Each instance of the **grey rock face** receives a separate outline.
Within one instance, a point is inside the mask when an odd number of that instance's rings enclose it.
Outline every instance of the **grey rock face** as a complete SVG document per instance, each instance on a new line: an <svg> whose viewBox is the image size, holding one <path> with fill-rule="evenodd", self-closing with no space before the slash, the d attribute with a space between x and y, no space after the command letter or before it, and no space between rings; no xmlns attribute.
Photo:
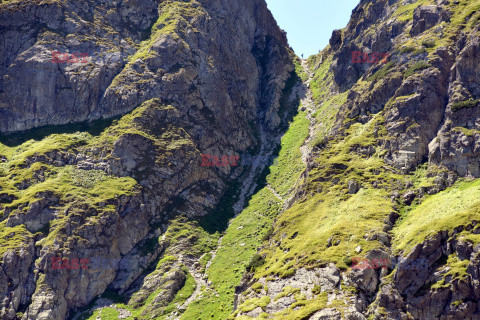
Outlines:
<svg viewBox="0 0 480 320"><path fill-rule="evenodd" d="M433 27L442 21L449 21L449 12L445 11L445 7L433 5L425 5L419 7L415 9L413 17L413 25L409 35L416 36Z"/></svg>
<svg viewBox="0 0 480 320"><path fill-rule="evenodd" d="M480 45L478 37L471 35L460 40L458 45L461 45L459 54L456 59L452 69L452 80L449 86L449 94L450 98L444 121L436 137L429 145L429 159L432 164L441 164L463 176L480 177L480 169L478 164L480 145L478 131L480 128L479 118L480 114L479 104L466 108L457 110L453 109L454 104L459 102L480 98L480 91L478 58L480 54Z"/></svg>
<svg viewBox="0 0 480 320"><path fill-rule="evenodd" d="M58 198L57 198L51 194L47 195L39 194L40 199L32 204L26 213L20 212L10 215L7 220L6 225L8 227L12 227L23 224L28 230L32 232L36 232L43 228L48 223L55 218L54 209L51 208L58 204Z"/></svg>
<svg viewBox="0 0 480 320"><path fill-rule="evenodd" d="M39 5L30 1L19 10L14 4L1 6L0 11L2 33L0 79L0 133L13 132L41 126L71 123L115 116L132 110L146 100L159 97L175 101L192 116L203 108L221 123L236 125L244 116L252 121L260 110L257 104L259 85L265 78L266 99L283 84L269 81L260 64L260 59L269 64L267 73L283 70L292 70L290 64L280 64L271 59L275 54L288 58L283 48L286 44L286 37L277 27L265 5L258 1L246 1L246 6L228 1L205 1L187 6L194 13L187 25L176 24L173 16L164 22L177 25L174 33L162 32L162 24L149 30L160 14L174 10L169 3L150 1L122 1L118 4L103 2L93 4L72 0L64 3L49 2ZM55 64L52 51L64 54L87 53L86 63L71 56L69 62ZM137 45L148 38L150 30L152 39L146 55L135 54ZM103 22L105 28L96 28L90 23L94 18ZM35 26L30 32L21 31L30 24ZM226 20L221 15L237 12ZM269 108L279 108L274 102ZM179 34L185 41L178 41ZM200 35L208 33L208 39ZM211 68L206 61L213 63Z"/></svg>
<svg viewBox="0 0 480 320"><path fill-rule="evenodd" d="M369 54L377 52L381 53L388 52L392 46L391 40L394 34L400 32L394 28L388 28L384 27L377 32L371 33L364 37L359 37L360 33L364 30L382 20L387 13L389 1L384 0L372 1L369 10L364 10L363 3L361 3L353 10L351 19L343 33L337 30L333 32L330 42L332 48L334 52L333 62L330 69L334 75L334 79L339 91L343 92L351 88L354 83L370 68L370 64L360 63L355 63L352 58L352 52L357 51ZM397 28L404 27L399 25Z"/></svg>
<svg viewBox="0 0 480 320"><path fill-rule="evenodd" d="M4 254L2 262L0 266L0 295L2 299L0 303L0 313L4 319L16 319L16 310L22 305L26 305L29 301L35 289L36 276L32 272L32 267L35 257L35 249L33 240L31 239L24 242L18 252L9 250Z"/></svg>
<svg viewBox="0 0 480 320"><path fill-rule="evenodd" d="M264 296L270 297L270 303L263 309L270 314L282 311L290 307L295 302L294 293L304 295L307 299L311 299L317 294L321 292L330 292L338 288L341 278L339 269L333 264L330 264L322 268L318 268L313 270L309 270L302 268L298 270L292 277L281 279L267 280L263 278L259 279L259 283L268 287L268 292L263 291L258 293L250 290L238 294L237 306L249 299ZM326 316L332 315L336 315L335 311L330 312L328 310L323 313L316 314L314 319L327 319ZM244 314L248 316L255 316L260 310L254 310ZM287 288L291 289L291 293L285 294ZM239 316L243 315L240 312Z"/></svg>
<svg viewBox="0 0 480 320"><path fill-rule="evenodd" d="M118 6L111 2L101 2L97 6L78 1L68 1L64 3L48 2L39 5L35 2L26 2L19 11L16 4L1 5L0 16L3 37L0 44L2 61L0 69L0 86L3 90L0 94L0 132L4 133L28 129L49 124L54 125L93 119L122 113L129 110L113 110L101 102L103 94L125 63L122 59L135 51L133 45L141 41L148 29L158 16L155 1L122 1L121 11L116 14L111 14ZM74 53L86 54L88 61L100 57L108 59L108 63L82 62L70 55ZM72 62L55 63L54 51L69 55ZM97 28L90 22L94 19L100 19L112 30ZM88 40L87 35L93 35L98 41ZM115 55L111 57L112 47ZM11 108L14 100L16 107Z"/></svg>
<svg viewBox="0 0 480 320"><path fill-rule="evenodd" d="M313 316L308 319L312 320L340 320L341 318L341 313L338 311L334 309L323 309L323 310L316 312Z"/></svg>
<svg viewBox="0 0 480 320"><path fill-rule="evenodd" d="M335 81L340 92L350 89L347 101L333 131L338 134L346 115L351 119L358 118L359 122L366 123L383 109L388 138L380 142L381 147L391 151L385 155L386 162L398 169L409 170L428 159L431 164L442 165L462 176L480 177L478 157L478 125L479 73L478 56L480 56L478 34L478 27L468 33L459 34L451 47L437 47L432 58L428 58L426 53L405 54L393 49L393 43L402 37L405 29L411 24L410 37L420 37L434 27L441 31L440 23L449 21L451 13L445 4L421 6L415 9L413 20L407 24L389 19L391 12L386 1L375 1L375 10L369 10L367 17L354 18L363 14L362 4L354 11L352 19L343 34L342 43L331 48L334 58L331 69L335 76ZM369 53L376 51L390 53L388 61L392 63L388 72L381 79L375 80L368 79L386 66L381 64L353 63L351 54L354 50ZM358 34L372 23L376 23L378 32L361 37L361 41L356 41ZM352 86L361 78L369 82L368 89ZM416 65L421 66L419 70L409 75L408 70ZM338 43L339 34L334 34L331 41Z"/></svg>

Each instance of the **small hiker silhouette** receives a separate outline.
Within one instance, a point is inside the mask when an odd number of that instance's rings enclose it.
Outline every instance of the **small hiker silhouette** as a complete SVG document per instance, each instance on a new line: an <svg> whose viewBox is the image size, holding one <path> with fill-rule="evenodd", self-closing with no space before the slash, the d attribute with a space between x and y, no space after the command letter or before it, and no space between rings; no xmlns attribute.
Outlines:
<svg viewBox="0 0 480 320"><path fill-rule="evenodd" d="M303 52L302 55L301 54L302 57L302 61L304 57L304 56Z"/></svg>

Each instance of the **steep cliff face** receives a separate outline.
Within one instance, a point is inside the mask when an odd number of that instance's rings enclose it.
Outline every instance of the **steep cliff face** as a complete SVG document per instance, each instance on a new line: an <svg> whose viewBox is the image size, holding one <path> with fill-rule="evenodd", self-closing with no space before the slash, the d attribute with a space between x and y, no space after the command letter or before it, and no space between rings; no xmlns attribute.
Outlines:
<svg viewBox="0 0 480 320"><path fill-rule="evenodd" d="M478 81L475 75L478 68L472 60L477 58L478 41L475 3L453 3L448 1L424 2L390 4L386 1L376 1L370 4L361 5L353 12L352 20L342 34L334 37L341 37L331 46L334 50L332 70L336 84L341 92L350 89L347 103L343 108L350 118L360 117L362 124L384 109L385 126L389 135L395 137L395 141L385 141L384 147L390 151L386 161L396 167L409 169L428 158L432 162L445 165L462 176L470 174L478 178L478 170L475 166L475 149L462 151L458 144L451 146L449 141L462 139L462 135L454 132L456 128L474 129L475 124L467 120L475 109L468 109L478 104ZM368 55L387 53L386 64L377 63L374 67L370 62L351 63L357 58L351 56L356 50ZM454 153L463 161L450 161ZM357 84L366 84L368 88L362 88Z"/></svg>
<svg viewBox="0 0 480 320"><path fill-rule="evenodd" d="M193 220L214 213L232 181L256 175L252 165L236 166L233 162L202 166L202 154L218 157L271 152L277 143L272 137L281 134L289 108L281 108L282 94L293 70L292 55L283 32L279 29L263 1L127 1L5 1L0 4L1 29L0 52L0 130L2 134L0 182L1 187L0 314L1 319L64 319L74 315L74 310L85 306L108 289L116 292L142 295L142 279L158 267L147 279L147 297L154 293L163 302L148 306L143 317L149 318L171 302L188 279L187 261L175 262L170 281L158 279L155 275L167 273L173 265L165 252L177 252L172 248L193 246L192 263L215 245L197 242L207 237L192 220L181 225L199 234L199 239L172 241L182 229L165 240L161 240L173 218L180 215ZM173 281L169 294L159 293L158 288ZM132 300L138 311L145 297Z"/></svg>
<svg viewBox="0 0 480 320"><path fill-rule="evenodd" d="M268 78L268 73L285 76L285 69L290 68L270 59L275 54L286 57L280 46L286 46L286 36L279 30L264 3L252 1L243 3L223 2L132 1L89 3L74 1L11 1L2 5L2 57L1 66L2 95L0 99L2 118L0 133L13 132L46 125L55 125L116 116L132 110L147 100L158 97L178 104L181 111L199 121L206 119L210 110L215 120L232 126L256 119L259 107L258 100L259 82ZM278 89L274 84L263 83L265 92L271 93ZM268 120L273 126L278 125L278 119L270 112L272 118ZM248 135L243 127L238 134L246 139Z"/></svg>

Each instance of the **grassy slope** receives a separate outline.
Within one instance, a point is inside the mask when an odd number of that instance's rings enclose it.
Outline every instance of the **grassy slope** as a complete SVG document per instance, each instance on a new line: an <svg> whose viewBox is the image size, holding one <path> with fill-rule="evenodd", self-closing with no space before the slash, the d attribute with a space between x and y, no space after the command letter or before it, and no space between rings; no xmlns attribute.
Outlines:
<svg viewBox="0 0 480 320"><path fill-rule="evenodd" d="M459 226L468 224L474 220L480 220L480 180L475 180L470 182L464 181L458 182L454 187L433 196L427 196L423 202L405 213L403 218L394 230L394 246L397 251L409 252L415 244L420 243L430 236L442 230L451 230Z"/></svg>
<svg viewBox="0 0 480 320"><path fill-rule="evenodd" d="M420 184L428 182L424 177L400 177L382 169L384 165L379 150L372 158L366 159L351 152L351 146L374 144L375 140L371 134L371 128L377 124L372 122L365 125L354 125L346 138L332 142L317 161L321 165L312 174L306 186L307 191L314 194L307 194L304 202L298 203L279 217L273 239L281 242L281 249L274 248L263 251L267 256L267 263L257 272L257 276L271 274L290 275L294 269L304 265L314 265L322 261L336 262L340 267L346 267L344 258L350 256L357 245L362 245L364 252L380 245L376 241L368 242L363 238L364 234L381 230L382 222L393 206L388 197L391 184L410 178ZM269 231L275 217L281 210L281 201L265 188L252 197L247 208L232 221L209 271L209 280L213 283L214 291L205 292L202 298L191 305L183 315L183 319L224 319L232 310L234 287L238 284L246 265ZM116 138L127 118L96 138L88 133L57 134L49 135L41 141L28 141L16 147L0 145L0 154L6 156L6 162L1 164L0 181L3 192L13 193L17 198L12 205L29 204L37 190L51 189L64 195L67 189L73 189L76 195L89 198L94 205L102 194L75 184L72 179L80 172L71 172L72 168L59 169L45 165L50 178L34 189L18 190L14 185L31 177L38 168L39 163L27 169L19 167L28 155L45 153L54 149L65 149L78 148L93 142L107 144ZM394 232L393 246L397 252L406 251L440 229L452 229L456 226L467 223L478 217L478 181L460 183L453 188L434 196L427 197L423 203L405 211ZM299 114L283 139L278 165L271 168L271 174L266 180L284 197L294 186L304 166L299 159L298 148L306 137L306 118ZM331 61L328 57L316 72L312 85L315 101L323 103L315 115L321 125L319 140L329 131L339 106L345 101L346 95L330 97L324 89L330 84L331 76L327 71ZM469 28L479 17L480 1L461 0L459 7L463 9L455 11L448 33L454 33L456 27ZM32 236L20 227L11 229L0 226L0 251L15 246ZM99 178L99 183L119 185L118 192L131 192L134 182L101 175L86 178L86 184ZM300 313L308 313L324 303L321 296L318 301L297 310L278 315L280 319L301 318ZM363 188L355 195L347 195L346 186L350 179L362 180ZM417 40L408 39L402 46L420 47L434 35L427 33ZM399 8L397 14L400 18L409 20L417 4ZM341 240L339 245L326 248L327 239ZM445 37L440 41L434 38L435 47L426 46L427 51L444 44ZM470 234L462 234L465 239L478 243L478 237ZM147 54L147 49L139 51L132 61ZM102 312L102 319L116 312L111 310ZM380 182L382 188L370 187L373 181ZM173 21L173 16L161 16L164 21ZM451 264L459 264L454 257L448 257ZM163 22L163 28L173 28L171 24ZM189 285L182 288L182 294L191 289ZM348 167L339 171L334 168L339 165ZM284 233L288 235L284 241L279 236ZM332 184L333 178L338 178L338 183ZM288 238L298 232L295 239ZM145 43L143 47L148 49L149 44ZM8 236L15 232L15 237Z"/></svg>
<svg viewBox="0 0 480 320"><path fill-rule="evenodd" d="M255 194L250 200L246 208L235 218L231 222L225 233L222 243L208 272L208 279L212 282L213 290L205 290L201 298L190 305L181 318L186 320L195 319L225 319L233 310L233 299L235 288L239 284L247 265L270 230L274 219L281 212L283 203L266 187ZM293 188L304 167L299 149L308 134L308 121L303 113L299 113L294 119L289 129L282 139L277 164L271 168L271 173L267 178L267 182L274 188L281 187L275 191L285 196L288 190Z"/></svg>
<svg viewBox="0 0 480 320"><path fill-rule="evenodd" d="M318 167L312 170L308 181L305 187L307 192L303 200L279 216L273 238L275 245L265 248L266 264L256 272L256 277L268 277L269 275L286 276L292 275L296 269L302 266L313 267L324 262L334 262L341 268L347 268L348 257L362 255L376 247L383 246L377 241L366 241L364 235L383 231L384 221L392 211L403 212L402 217L393 232L393 250L397 253L407 252L414 246L440 230L451 230L460 225L465 225L479 217L479 182L460 182L454 187L434 196L427 196L421 204L410 208L401 203L394 204L389 200L393 190L405 191L405 181L414 182L410 190L433 185L432 178L427 176L427 172L438 170L422 166L410 175L399 175L385 165L382 151L378 147L375 154L369 158L352 153L352 147L375 145L378 138L387 138L382 123L382 112L366 125L355 124L348 130L346 137L337 137L324 149L317 160ZM315 114L326 129L317 136L316 144L323 141L322 135L328 132L340 105L345 102L347 93L331 97L326 90L331 82L331 74L327 71L332 60L327 56L323 56L324 64L319 63L319 55L309 58L309 65L317 69L311 85L315 100L322 105ZM479 0L472 4L462 0L453 17L453 23L446 29L449 31L464 27L468 29L472 19L478 22L475 14L470 18L467 13L478 9ZM396 14L406 20L412 19L413 9L422 4L428 4L428 1L422 1L413 5L400 7ZM466 265L455 257L449 257L447 263L452 269L451 274L464 274ZM349 180L361 181L362 188L356 195L347 195L347 185ZM464 232L461 237L476 244L480 241L479 236ZM407 76L422 70L413 64L404 71ZM395 65L391 65L381 71L382 75L370 80L380 81ZM295 312L291 308L281 315L274 315L280 319L291 317ZM424 39L420 39L420 45L430 52L433 47ZM354 253L354 248L360 244L363 250L361 254ZM340 244L327 247L328 238ZM379 133L377 137L372 134L373 128L377 128ZM435 48L441 42L435 41Z"/></svg>
<svg viewBox="0 0 480 320"><path fill-rule="evenodd" d="M74 149L86 143L91 136L86 133L75 133L71 134L53 134L40 141L30 140L18 146L9 147L0 143L0 154L5 157L5 161L1 164L0 181L0 187L3 193L13 196L13 201L3 204L0 213L4 220L7 216L5 209L14 212L24 212L30 205L38 200L37 195L44 192L51 192L60 199L60 207L68 207L74 203L85 203L100 210L109 210L109 206L102 209L100 204L105 203L120 195L130 195L135 192L136 181L130 178L119 178L107 175L101 171L87 171L75 168L71 166L57 167L37 162L30 166L25 166L25 159L34 155L42 155L55 150ZM12 241L0 236L0 259L8 248L13 248ZM0 232L9 233L19 228L7 228L1 223ZM21 182L34 181L32 185L25 189L20 187ZM34 180L35 174L39 174L43 177L43 181ZM33 236L30 232L23 230L24 235Z"/></svg>
<svg viewBox="0 0 480 320"><path fill-rule="evenodd" d="M280 242L280 246L266 250L267 262L257 276L265 276L272 274L283 276L290 276L299 266L313 266L325 262L335 262L341 267L346 267L344 260L355 252L352 250L360 244L366 251L381 245L376 241L366 241L363 236L367 233L372 234L383 230L383 221L394 208L388 196L388 185L396 179L395 175L382 172L383 160L377 155L367 159L350 151L352 146L367 143L371 138L371 129L377 123L373 120L365 125L355 125L349 130L350 134L343 141L337 141L323 152L317 160L318 167L312 170L306 186L307 194L302 202L296 204L280 216L276 224L278 228L273 239ZM362 181L362 188L356 195L349 195L347 191L348 180ZM372 188L371 181L384 180L379 188ZM340 241L339 245L334 245L327 248L327 241L333 236L333 242ZM331 182L338 179L337 184ZM282 234L288 235L283 239Z"/></svg>

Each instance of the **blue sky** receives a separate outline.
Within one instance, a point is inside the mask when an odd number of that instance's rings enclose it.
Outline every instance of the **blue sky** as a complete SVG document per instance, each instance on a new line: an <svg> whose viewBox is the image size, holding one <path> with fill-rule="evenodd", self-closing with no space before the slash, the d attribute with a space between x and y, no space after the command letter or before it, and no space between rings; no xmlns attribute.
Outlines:
<svg viewBox="0 0 480 320"><path fill-rule="evenodd" d="M361 0L266 0L269 8L272 12L280 27L286 31L290 45L299 57L303 52L307 58L310 54L316 54L327 45L333 30L343 28L347 25L353 9Z"/></svg>

